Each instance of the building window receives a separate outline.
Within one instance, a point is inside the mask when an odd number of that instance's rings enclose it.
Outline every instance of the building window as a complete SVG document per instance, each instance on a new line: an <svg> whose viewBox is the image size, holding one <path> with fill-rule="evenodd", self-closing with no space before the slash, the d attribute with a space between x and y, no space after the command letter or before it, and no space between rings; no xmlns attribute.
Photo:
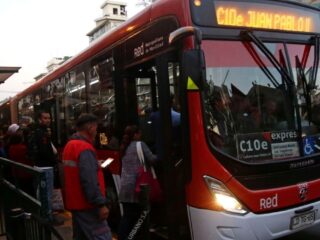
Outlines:
<svg viewBox="0 0 320 240"><path fill-rule="evenodd" d="M118 15L118 8L113 8L113 15Z"/></svg>
<svg viewBox="0 0 320 240"><path fill-rule="evenodd" d="M120 8L120 15L125 16L127 15L125 6L123 5L121 5Z"/></svg>

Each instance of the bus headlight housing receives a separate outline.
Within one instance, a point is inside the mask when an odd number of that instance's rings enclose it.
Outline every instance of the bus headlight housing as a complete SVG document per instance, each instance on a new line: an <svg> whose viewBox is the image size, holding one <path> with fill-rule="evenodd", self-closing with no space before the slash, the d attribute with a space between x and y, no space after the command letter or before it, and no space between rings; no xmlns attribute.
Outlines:
<svg viewBox="0 0 320 240"><path fill-rule="evenodd" d="M214 199L214 204L216 209L232 213L244 215L244 214L248 213L247 209L241 204L225 186L223 183L211 177L205 175L203 177Z"/></svg>

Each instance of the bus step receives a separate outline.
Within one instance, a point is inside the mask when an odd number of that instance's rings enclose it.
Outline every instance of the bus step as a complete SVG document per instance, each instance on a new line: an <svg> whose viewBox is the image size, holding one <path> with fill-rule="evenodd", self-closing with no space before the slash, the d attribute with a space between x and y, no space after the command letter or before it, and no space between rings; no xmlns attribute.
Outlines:
<svg viewBox="0 0 320 240"><path fill-rule="evenodd" d="M155 227L151 227L149 230L151 238L152 239L156 240L169 239L168 234L168 228L165 226L159 226Z"/></svg>

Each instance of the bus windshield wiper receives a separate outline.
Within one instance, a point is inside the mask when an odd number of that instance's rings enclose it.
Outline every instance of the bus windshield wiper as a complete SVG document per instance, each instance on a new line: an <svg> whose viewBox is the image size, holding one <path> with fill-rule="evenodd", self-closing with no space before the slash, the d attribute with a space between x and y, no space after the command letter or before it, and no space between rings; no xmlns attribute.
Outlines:
<svg viewBox="0 0 320 240"><path fill-rule="evenodd" d="M303 91L303 95L305 99L307 114L307 118L310 124L311 120L312 113L311 104L311 94L310 94L312 87L307 81L304 67L302 63L300 61L298 57L298 56L295 57L296 65L297 77L298 85L300 85L301 86Z"/></svg>
<svg viewBox="0 0 320 240"><path fill-rule="evenodd" d="M250 43L246 42L243 42L244 46L246 47L248 51L255 61L260 68L268 78L274 86L275 88L279 88L280 86L280 84L270 71L263 61L261 59L257 52Z"/></svg>
<svg viewBox="0 0 320 240"><path fill-rule="evenodd" d="M320 42L320 36L318 35L314 37L314 61L310 78L310 85L311 89L314 89L316 86L316 82L318 70L319 64L319 60Z"/></svg>
<svg viewBox="0 0 320 240"><path fill-rule="evenodd" d="M242 36L249 38L249 40L250 40L255 43L255 44L264 54L272 64L277 70L280 74L284 80L287 86L291 87L294 86L294 82L292 78L290 76L288 72L275 57L260 39L250 31L244 31L243 33L242 31Z"/></svg>
<svg viewBox="0 0 320 240"><path fill-rule="evenodd" d="M287 97L285 98L287 102L287 106L290 106L288 110L288 125L291 129L296 127L301 134L301 120L299 112L298 101L296 95L296 88L292 72L292 67L289 60L288 53L285 47L286 53L286 59L282 52L280 52L280 58L282 58L282 62L278 61L274 55L258 37L249 31L244 31L240 34L244 39L253 42L259 49L268 59L270 62L276 69L279 73L282 79L281 84L275 77L271 78L278 82L278 85L273 84L284 93ZM267 77L271 80L270 76ZM293 102L293 105L289 104ZM250 42L248 44L252 45Z"/></svg>
<svg viewBox="0 0 320 240"><path fill-rule="evenodd" d="M310 123L312 119L312 108L311 91L316 88L316 82L319 64L320 36L316 36L311 39L314 40L314 60L312 68L307 72L309 72L310 70L309 77L309 81L307 81L306 73L305 70L311 46L310 45L305 49L302 60L300 61L297 55L296 57L295 55L297 73L298 87L299 85L302 89L305 100L307 113L307 117L309 122Z"/></svg>

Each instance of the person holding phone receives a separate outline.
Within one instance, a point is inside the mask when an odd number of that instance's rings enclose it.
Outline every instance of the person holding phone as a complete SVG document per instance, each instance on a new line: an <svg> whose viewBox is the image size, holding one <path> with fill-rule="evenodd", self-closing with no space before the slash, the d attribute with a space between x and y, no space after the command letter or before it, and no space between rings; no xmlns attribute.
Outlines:
<svg viewBox="0 0 320 240"><path fill-rule="evenodd" d="M63 154L64 183L65 193L65 203L66 209L70 210L72 214L74 239L103 240L112 240L112 235L108 224L106 220L109 214L109 210L106 205L105 186L103 172L99 162L96 157L96 151L93 146L94 141L97 133L97 116L90 114L81 114L76 123L77 131L71 138L65 147Z"/></svg>

